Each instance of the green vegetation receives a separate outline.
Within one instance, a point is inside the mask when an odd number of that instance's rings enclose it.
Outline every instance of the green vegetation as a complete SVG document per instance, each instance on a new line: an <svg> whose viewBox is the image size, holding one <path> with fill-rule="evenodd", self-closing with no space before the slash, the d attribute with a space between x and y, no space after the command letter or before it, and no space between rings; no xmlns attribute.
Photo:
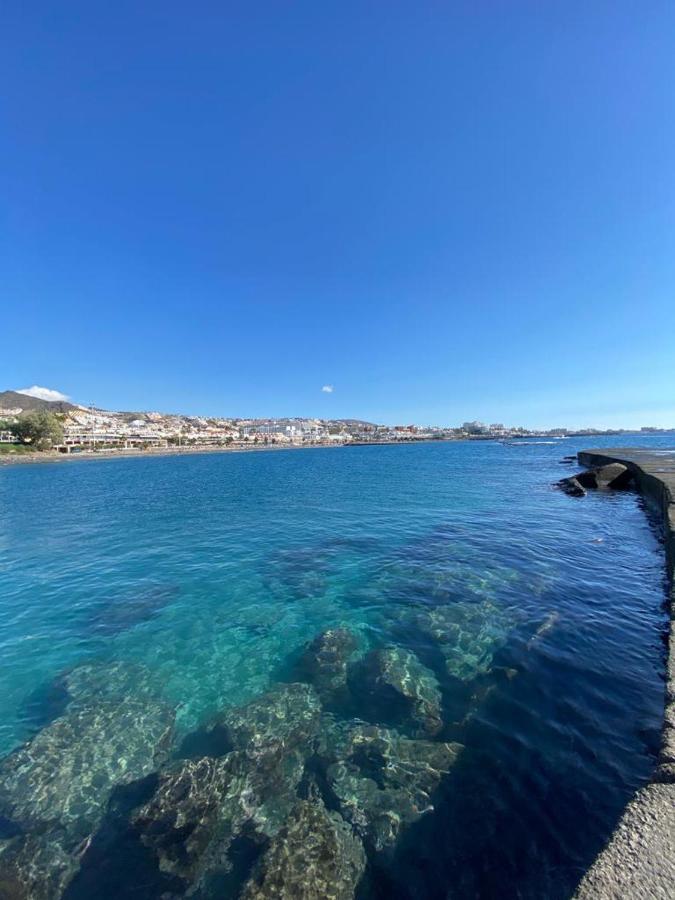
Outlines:
<svg viewBox="0 0 675 900"><path fill-rule="evenodd" d="M29 449L46 450L63 441L64 434L62 423L56 415L45 411L36 410L22 416L7 427L22 445L29 445Z"/></svg>
<svg viewBox="0 0 675 900"><path fill-rule="evenodd" d="M33 448L29 445L21 444L12 444L0 443L0 455L20 455L32 452Z"/></svg>

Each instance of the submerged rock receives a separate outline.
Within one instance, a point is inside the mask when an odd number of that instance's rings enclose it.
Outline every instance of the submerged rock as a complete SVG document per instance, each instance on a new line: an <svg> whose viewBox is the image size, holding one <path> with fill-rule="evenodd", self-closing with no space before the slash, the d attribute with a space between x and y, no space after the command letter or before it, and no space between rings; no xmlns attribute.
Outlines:
<svg viewBox="0 0 675 900"><path fill-rule="evenodd" d="M274 751L261 754L255 760L239 750L219 758L206 757L194 760L186 760L161 772L157 789L151 799L133 815L132 822L144 846L152 850L162 871L180 877L190 889L200 886L205 878L216 871L227 872L232 866L227 854L234 840L245 835L260 842L276 834L297 798L295 792L302 775L304 760L298 751L285 754Z"/></svg>
<svg viewBox="0 0 675 900"><path fill-rule="evenodd" d="M405 738L393 730L357 722L343 723L327 720L322 732L317 753L322 765L328 790L337 803L342 815L374 851L381 851L394 845L402 829L433 809L432 796L443 775L450 771L463 749L459 744Z"/></svg>
<svg viewBox="0 0 675 900"><path fill-rule="evenodd" d="M369 602L376 595L387 621L382 623L385 627L400 610L408 610L415 606L421 608L450 604L467 600L478 602L485 600L495 600L506 592L519 590L524 586L522 571L505 564L503 554L497 553L494 546L482 541L468 540L464 529L449 526L441 526L399 547L393 560L374 577Z"/></svg>
<svg viewBox="0 0 675 900"><path fill-rule="evenodd" d="M71 701L76 704L91 704L103 699L116 700L124 703L127 699L138 701L162 701L160 682L152 679L149 670L141 664L120 660L118 661L94 661L79 665L61 675L57 680Z"/></svg>
<svg viewBox="0 0 675 900"><path fill-rule="evenodd" d="M342 627L326 630L315 637L306 648L301 657L298 667L301 677L311 682L323 702L330 703L343 698L347 685L347 664L358 646L357 638L349 629Z"/></svg>
<svg viewBox="0 0 675 900"><path fill-rule="evenodd" d="M234 756L227 756L219 759L207 758L185 761L164 771L160 776L157 789L151 800L133 815L132 824L139 834L142 843L153 851L162 870L178 876L187 883L192 883L201 873L206 866L205 858L208 851L234 832L236 825L234 820L243 818L238 803L245 786L245 777L238 774Z"/></svg>
<svg viewBox="0 0 675 900"><path fill-rule="evenodd" d="M40 685L24 699L21 711L23 720L28 723L31 736L65 714L70 705L91 706L103 699L124 703L127 699L161 701L162 697L159 681L152 679L149 670L141 664L124 661L106 661L98 660L78 665L61 673L50 681Z"/></svg>
<svg viewBox="0 0 675 900"><path fill-rule="evenodd" d="M102 599L87 620L87 629L104 635L113 635L130 629L157 616L162 610L174 600L179 593L179 588L174 585L154 584L156 585L143 585L128 593Z"/></svg>
<svg viewBox="0 0 675 900"><path fill-rule="evenodd" d="M264 578L266 588L274 595L280 595L286 600L291 599L300 601L313 600L325 594L333 567L334 554L329 547L320 546L302 546L278 551L267 560Z"/></svg>
<svg viewBox="0 0 675 900"><path fill-rule="evenodd" d="M224 623L227 628L239 628L251 635L258 637L265 637L273 633L276 627L285 616L287 611L282 604L274 607L253 604L243 608L232 610L228 608Z"/></svg>
<svg viewBox="0 0 675 900"><path fill-rule="evenodd" d="M380 542L370 536L335 536L324 540L278 549L265 559L262 572L264 584L268 593L281 597L286 605L289 600L302 602L325 598L331 579L335 577L344 566L351 566L356 555L367 555L370 559L380 548Z"/></svg>
<svg viewBox="0 0 675 900"><path fill-rule="evenodd" d="M266 693L243 706L225 710L217 715L205 726L187 737L183 746L186 755L194 755L190 748L195 747L217 757L237 748L253 756L275 751L284 752L306 744L316 734L320 719L321 705L317 694L310 685L298 683L279 684Z"/></svg>
<svg viewBox="0 0 675 900"><path fill-rule="evenodd" d="M65 848L63 835L58 833L54 835L23 835L5 843L0 849L0 900L56 900L60 898L78 868L78 856Z"/></svg>
<svg viewBox="0 0 675 900"><path fill-rule="evenodd" d="M87 836L97 827L111 791L116 785L130 782L148 774L167 758L173 733L173 711L162 704L128 700L124 703L105 699L92 706L74 706L0 763L0 814L27 830L58 827L74 838Z"/></svg>
<svg viewBox="0 0 675 900"><path fill-rule="evenodd" d="M495 653L506 642L512 623L507 615L490 601L474 602L461 601L413 613L409 620L411 625L433 640L444 658L448 674L465 682L488 672L492 666Z"/></svg>
<svg viewBox="0 0 675 900"><path fill-rule="evenodd" d="M306 743L317 732L321 708L319 699L310 685L294 683L279 685L262 696L241 707L225 711L221 721L234 747L248 752L265 751L272 749L290 749Z"/></svg>
<svg viewBox="0 0 675 900"><path fill-rule="evenodd" d="M68 701L64 713L40 731L32 739L0 762L0 817L17 832L4 846L0 856L0 896L46 900L59 897L78 869L81 855L103 820L113 790L150 774L168 758L173 736L174 712L153 694L143 692L144 669L122 665L96 664L75 668L58 679ZM129 692L135 687L140 691L138 697Z"/></svg>
<svg viewBox="0 0 675 900"><path fill-rule="evenodd" d="M299 800L293 808L284 825L260 860L252 877L244 889L242 896L243 900L332 900L350 900L365 869L366 859L363 846L350 827L338 814L328 812L320 801Z"/></svg>
<svg viewBox="0 0 675 900"><path fill-rule="evenodd" d="M425 667L413 653L400 647L371 650L360 662L349 667L348 680L352 695L361 706L366 717L403 726L416 736L429 736L437 734L442 728L441 709L441 695L434 673Z"/></svg>
<svg viewBox="0 0 675 900"><path fill-rule="evenodd" d="M213 755L185 759L161 772L157 789L150 800L134 814L132 823L145 847L152 850L162 871L180 877L188 886L202 885L215 871L228 872L233 867L227 853L235 840L245 838L260 844L277 833L297 798L296 791L302 777L305 760L312 752L312 740L318 732L321 707L313 688L305 684L282 684L245 705L224 711L197 735L189 736L183 748L207 747Z"/></svg>

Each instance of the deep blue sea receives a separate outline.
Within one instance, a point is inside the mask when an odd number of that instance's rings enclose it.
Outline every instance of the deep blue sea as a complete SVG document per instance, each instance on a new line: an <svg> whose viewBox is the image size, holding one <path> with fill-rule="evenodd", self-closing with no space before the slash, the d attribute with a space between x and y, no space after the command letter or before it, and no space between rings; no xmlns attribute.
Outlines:
<svg viewBox="0 0 675 900"><path fill-rule="evenodd" d="M657 753L663 705L665 566L657 529L635 493L598 493L576 500L555 490L551 483L577 469L559 461L587 446L675 446L675 436L523 441L519 446L461 442L103 460L0 468L0 748L5 786L0 785L0 863L21 882L29 854L39 872L65 873L48 897L254 896L246 883L272 859L277 833L292 847L283 823L297 796L317 802L355 860L356 895L365 898L566 898L606 840L631 793L648 779ZM135 813L157 791L157 769L174 771L184 757L224 759L233 749L204 740L205 725L219 720L233 741L228 709L244 720L260 699L271 709L279 684L313 684L306 645L329 628L350 634L350 657L321 696L316 721L291 745L296 774L266 794L265 815L218 812L213 830L186 854L175 846L196 832L175 830L157 850L151 812ZM359 725L358 751L317 750L326 734ZM459 743L452 761L419 767L421 755ZM298 712L286 706L274 720L277 737ZM144 790L120 800L122 786L139 782ZM381 728L377 746L365 726ZM160 724L176 718L169 738ZM384 819L394 831L382 837Z"/></svg>

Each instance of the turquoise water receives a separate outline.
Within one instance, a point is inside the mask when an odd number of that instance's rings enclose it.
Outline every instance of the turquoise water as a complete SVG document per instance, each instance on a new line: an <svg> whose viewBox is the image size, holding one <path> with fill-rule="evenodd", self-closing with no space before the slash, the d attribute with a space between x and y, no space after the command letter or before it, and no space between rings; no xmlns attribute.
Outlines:
<svg viewBox="0 0 675 900"><path fill-rule="evenodd" d="M51 838L42 869L68 872L49 896L183 896L198 882L198 896L238 896L256 868L265 865L291 799L273 791L265 809L277 806L279 823L240 838L241 856L196 871L173 870L169 887L134 818L138 797L116 812L115 838L96 838L97 868L77 842L110 828L116 784L137 782L184 756L226 757L208 741L205 726L286 683L313 682L302 650L325 629L348 628L354 645L344 686L320 694L319 723L292 752L297 763L292 802L305 793L358 838L358 897L567 897L608 835L630 793L648 778L656 754L663 704L664 563L657 533L633 493L568 498L550 485L571 470L559 461L590 442L569 440L549 444L448 443L92 461L9 467L0 470L0 743L9 793L0 790L0 829L8 867L20 873L27 840L59 829L58 853ZM424 754L458 743L463 748L425 788L429 806L403 815L404 790L386 795L397 824L395 837L376 839L367 807L360 826L359 785L334 775L345 760L316 751L312 742L358 721L385 728L390 752ZM80 796L61 807L46 788L39 814L16 793L37 791L33 764L47 784L53 784L52 755L57 744L63 793L86 775L86 765L64 766L96 727L106 774L94 777L95 814ZM381 691L379 648L412 689ZM92 873L128 854L128 876L109 888ZM120 776L112 733L135 761ZM672 436L630 438L630 445L674 446ZM385 795L380 768L369 780ZM143 889L136 867L143 846ZM164 716L175 722L169 737L163 728Z"/></svg>

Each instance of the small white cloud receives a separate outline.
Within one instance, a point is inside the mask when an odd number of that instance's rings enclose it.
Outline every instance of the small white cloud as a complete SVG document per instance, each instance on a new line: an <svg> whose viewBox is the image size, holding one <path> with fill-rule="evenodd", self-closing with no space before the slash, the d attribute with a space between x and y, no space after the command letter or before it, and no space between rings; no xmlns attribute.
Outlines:
<svg viewBox="0 0 675 900"><path fill-rule="evenodd" d="M322 386L321 390L325 393L331 394L334 390L334 386L329 384Z"/></svg>
<svg viewBox="0 0 675 900"><path fill-rule="evenodd" d="M31 387L17 390L17 393L19 393L39 399L49 401L69 401L70 397L58 391L35 385Z"/></svg>

